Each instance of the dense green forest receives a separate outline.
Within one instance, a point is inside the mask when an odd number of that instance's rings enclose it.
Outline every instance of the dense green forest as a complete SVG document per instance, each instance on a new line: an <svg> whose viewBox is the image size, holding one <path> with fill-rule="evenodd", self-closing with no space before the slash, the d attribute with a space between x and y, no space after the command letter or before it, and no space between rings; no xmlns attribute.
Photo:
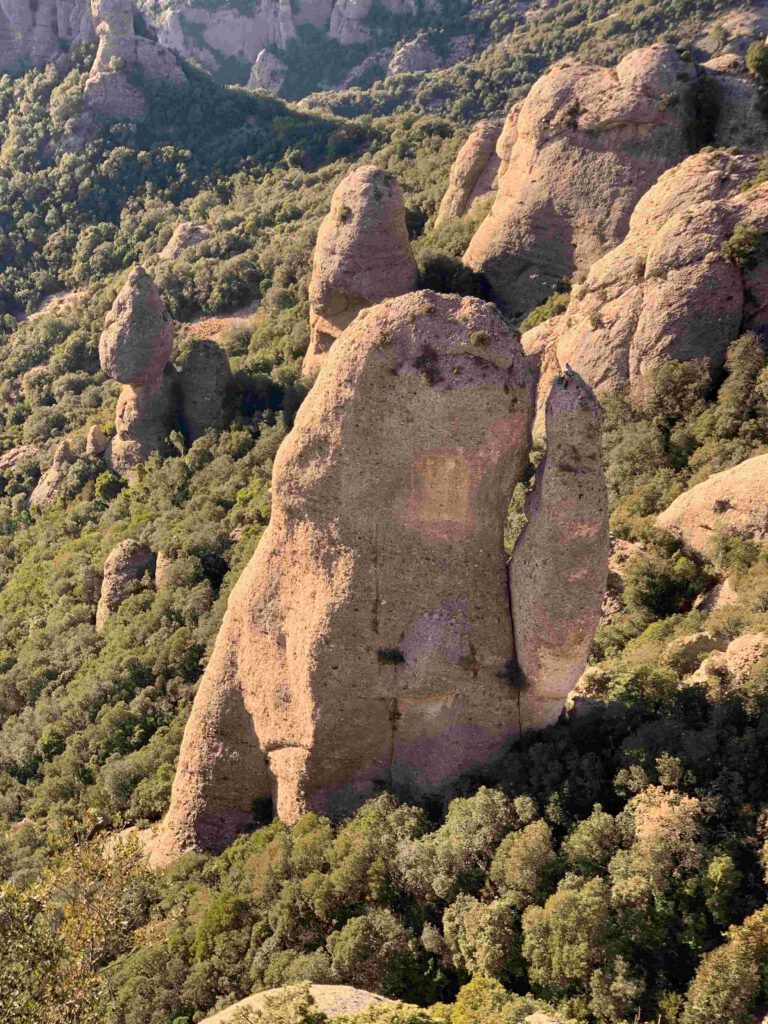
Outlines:
<svg viewBox="0 0 768 1024"><path fill-rule="evenodd" d="M396 76L365 89L315 93L298 106L220 84L191 66L183 105L171 88L148 87L148 121L82 126L82 94L93 48L82 47L50 67L0 78L0 454L25 444L38 453L0 472L0 1021L22 1024L191 1024L255 989L308 981L349 983L423 1006L371 1016L391 1024L516 1024L538 1008L574 1022L660 1021L664 1024L748 1024L768 1001L768 766L768 659L733 688L714 676L690 687L674 642L702 629L729 638L768 628L768 548L715 536L709 563L694 562L652 521L685 487L768 447L768 345L750 333L731 346L725 370L714 382L696 363L667 363L637 403L618 395L605 403L605 447L614 536L635 547L620 608L595 639L588 697L570 718L519 743L494 779L476 778L447 806L410 807L383 793L340 826L308 814L293 828L266 822L218 856L189 855L159 875L148 872L131 832L115 846L115 831L156 823L166 810L183 726L232 587L269 521L271 464L305 394L300 361L308 343L308 271L317 228L335 186L352 164L373 162L399 178L423 283L439 290L473 292L478 282L456 265L484 210L435 230L431 226L455 154L478 116L500 116L551 61L568 54L609 62L636 45L664 36L688 46L707 18L734 5L714 0L570 0L541 8L529 20L509 4L474 4L460 17L489 44L481 56L437 73ZM59 502L44 513L29 510L27 496L63 435L83 444L90 423L112 426L118 386L99 369L98 336L126 270L139 260L153 275L176 322L176 362L195 335L194 318L261 302L253 318L219 336L234 369L236 408L231 428L189 444L172 433L173 455L152 458L130 489L97 458L83 457L70 468ZM130 536L174 556L167 580L130 596L102 634L93 622L102 564L115 543ZM185 219L208 225L210 236L175 259L158 258L177 224ZM710 613L697 603L719 573L738 582L738 600ZM322 1021L299 989L274 1019L310 1024ZM44 296L64 290L76 292L67 306L28 318ZM313 41L298 40L289 58L299 67Z"/></svg>

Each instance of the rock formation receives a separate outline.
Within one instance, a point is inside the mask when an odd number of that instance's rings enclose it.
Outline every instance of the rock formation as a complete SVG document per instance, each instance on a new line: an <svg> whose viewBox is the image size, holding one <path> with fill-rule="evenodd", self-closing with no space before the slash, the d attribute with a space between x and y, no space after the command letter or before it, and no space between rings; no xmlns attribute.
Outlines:
<svg viewBox="0 0 768 1024"><path fill-rule="evenodd" d="M80 0L0 0L0 72L11 70L23 64L42 66L55 60L65 50L78 43L89 41L94 38L93 22L87 5Z"/></svg>
<svg viewBox="0 0 768 1024"><path fill-rule="evenodd" d="M138 592L143 588L145 577L150 576L154 570L155 557L150 549L134 540L121 541L110 553L104 563L101 591L96 614L96 629L101 633L109 619L129 596Z"/></svg>
<svg viewBox="0 0 768 1024"><path fill-rule="evenodd" d="M555 65L533 87L518 111L507 169L500 177L495 205L466 250L465 263L486 275L503 307L512 314L524 314L547 298L558 281L585 273L596 260L625 237L633 207L659 176L705 142L760 146L765 142L765 126L757 110L754 86L738 68L715 65L705 69L683 59L673 47L661 44L629 53L614 70L567 60Z"/></svg>
<svg viewBox="0 0 768 1024"><path fill-rule="evenodd" d="M311 984L310 993L319 1011L331 1020L341 1017L347 1018L362 1013L370 1008L403 1007L403 1003L396 1003L380 995L345 985ZM202 1024L236 1024L238 1017L248 1011L253 1014L264 1009L271 997L286 992L285 987L263 991L250 996L206 1019Z"/></svg>
<svg viewBox="0 0 768 1024"><path fill-rule="evenodd" d="M387 76L402 73L413 73L432 70L441 66L441 60L425 36L421 35L396 47L389 62L387 70Z"/></svg>
<svg viewBox="0 0 768 1024"><path fill-rule="evenodd" d="M546 455L538 467L535 484L526 504L527 523L517 541L509 570L516 657L528 689L523 727L540 726L554 721L562 709L565 697L574 687L586 663L600 616L606 585L609 548L607 491L602 469L602 436L600 408L592 392L576 374L567 372L553 382L546 407Z"/></svg>
<svg viewBox="0 0 768 1024"><path fill-rule="evenodd" d="M712 543L718 531L728 534L744 537L760 542L768 539L768 454L756 456L710 477L679 496L656 520L657 526L681 538L687 548L700 556L710 556Z"/></svg>
<svg viewBox="0 0 768 1024"><path fill-rule="evenodd" d="M156 285L142 267L137 265L131 272L107 316L99 344L100 361L103 371L124 385L118 400L115 418L116 433L104 453L107 466L131 479L136 469L153 451L162 450L172 424L177 404L176 393L176 371L168 361L172 350L172 324Z"/></svg>
<svg viewBox="0 0 768 1024"><path fill-rule="evenodd" d="M372 165L365 165L350 172L337 187L332 197L330 211L321 224L314 253L312 273L309 289L311 339L302 370L305 374L317 372L333 342L364 307L413 290L417 286L418 270L411 249L405 221L405 209L399 185L393 176Z"/></svg>
<svg viewBox="0 0 768 1024"><path fill-rule="evenodd" d="M30 508L46 509L53 505L58 498L61 487L71 466L77 461L77 457L73 451L67 439L63 439L58 445L55 451L52 464L42 476L28 499Z"/></svg>
<svg viewBox="0 0 768 1024"><path fill-rule="evenodd" d="M494 187L500 162L496 147L503 126L491 121L482 121L474 129L459 151L451 168L448 186L440 205L434 226L438 228L449 221L469 213L475 201L489 193Z"/></svg>
<svg viewBox="0 0 768 1024"><path fill-rule="evenodd" d="M768 261L760 246L742 268L722 249L739 224L751 226L762 232L768 231L768 185L740 191L756 171L756 159L726 151L706 151L691 157L665 174L636 206L625 241L593 265L584 283L575 287L567 311L522 335L525 352L542 358L542 395L546 393L547 380L569 364L596 390L615 390L628 382L633 389L641 385L642 377L668 360L703 359L713 369L722 365L728 345L746 328L762 326L768 320Z"/></svg>
<svg viewBox="0 0 768 1024"><path fill-rule="evenodd" d="M252 68L247 85L248 89L264 89L273 95L279 95L287 72L287 65L277 57L266 49L262 49L257 56Z"/></svg>
<svg viewBox="0 0 768 1024"><path fill-rule="evenodd" d="M180 380L182 400L182 422L186 438L193 441L212 429L222 429L226 422L226 406L232 379L228 356L214 341L202 340L193 343L181 367Z"/></svg>
<svg viewBox="0 0 768 1024"><path fill-rule="evenodd" d="M105 452L109 444L109 439L99 424L95 424L90 427L87 435L86 444L86 454L93 457L99 457Z"/></svg>
<svg viewBox="0 0 768 1024"><path fill-rule="evenodd" d="M137 36L134 30L132 0L91 0L93 20L99 41L99 47L86 84L84 98L86 109L101 116L139 120L146 114L146 102L143 90L130 79L132 73L178 86L186 85L186 77L179 66L175 57L169 50L152 40Z"/></svg>
<svg viewBox="0 0 768 1024"><path fill-rule="evenodd" d="M180 257L185 250L202 243L210 237L211 232L207 225L185 221L178 224L174 230L169 240L159 254L160 260L174 260Z"/></svg>
<svg viewBox="0 0 768 1024"><path fill-rule="evenodd" d="M329 32L331 37L344 44L353 44L368 40L371 33L367 20L373 6L373 0L335 0L331 14ZM388 11L395 14L415 14L419 8L415 0L383 0L382 6Z"/></svg>
<svg viewBox="0 0 768 1024"><path fill-rule="evenodd" d="M709 685L713 691L727 692L729 687L743 683L749 676L754 668L768 655L768 635L761 633L752 633L739 636L730 642L724 651L714 653L702 663L695 673L688 677L687 683Z"/></svg>
<svg viewBox="0 0 768 1024"><path fill-rule="evenodd" d="M584 566L584 549L599 560L606 527L597 409L582 383L573 378L560 384L549 406L554 460L540 474L541 496L528 505L534 517L556 516L562 552L546 557L547 530L532 524L523 540L527 554L511 572L514 585L535 586L529 600L518 596L524 657L537 674L546 658L557 664L560 703L549 685L542 701L535 686L521 688L513 668L515 647L502 533L510 496L528 461L534 380L519 344L493 306L476 300L419 291L364 310L336 342L274 463L271 523L234 590L185 732L170 809L153 851L160 863L189 848L220 848L250 820L255 801L272 801L278 815L289 822L308 809L336 817L348 813L381 785L412 798L445 793L462 773L492 766L524 728L552 721L562 707L569 682L583 670L588 623L598 616L606 565ZM575 590L570 601L558 595L558 606L572 616L573 658L547 638L543 655L535 649L532 618L557 591ZM565 494L568 473L577 493Z"/></svg>

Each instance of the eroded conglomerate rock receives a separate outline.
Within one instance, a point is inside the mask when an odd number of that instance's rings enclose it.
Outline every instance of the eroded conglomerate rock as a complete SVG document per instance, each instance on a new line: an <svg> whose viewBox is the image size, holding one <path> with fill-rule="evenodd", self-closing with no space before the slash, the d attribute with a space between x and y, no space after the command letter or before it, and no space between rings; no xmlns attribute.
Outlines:
<svg viewBox="0 0 768 1024"><path fill-rule="evenodd" d="M417 286L418 270L411 250L405 219L405 209L399 185L393 176L371 164L354 170L343 179L333 194L330 211L321 224L314 253L312 274L309 288L311 337L303 368L305 374L316 372L334 341L364 307L413 290Z"/></svg>
<svg viewBox="0 0 768 1024"><path fill-rule="evenodd" d="M79 0L0 0L0 71L12 70L24 63L42 66L58 58L64 50L76 44L92 40L94 36L93 22L87 4Z"/></svg>
<svg viewBox="0 0 768 1024"><path fill-rule="evenodd" d="M768 454L753 457L731 468L716 474L682 494L656 519L657 526L681 538L686 547L697 554L705 557L713 554L712 545L719 533L744 537L759 542L768 540Z"/></svg>
<svg viewBox="0 0 768 1024"><path fill-rule="evenodd" d="M763 232L768 230L768 186L762 185L742 193L742 186L755 174L756 158L712 149L692 156L665 174L636 205L626 240L592 266L585 282L575 287L567 311L522 335L525 352L542 360L540 397L546 394L547 381L568 364L598 391L612 391L629 383L633 391L642 385L642 378L669 360L702 359L711 368L722 366L728 346L745 328L763 326L768 316L768 262L758 246L749 267L739 267L722 248L740 223Z"/></svg>
<svg viewBox="0 0 768 1024"><path fill-rule="evenodd" d="M138 266L132 270L106 318L99 344L100 363L105 373L124 384L116 406L115 423L116 433L103 454L109 467L130 479L137 467L155 451L162 450L172 426L178 405L176 372L169 362L173 339L172 323L155 283L142 267Z"/></svg>
<svg viewBox="0 0 768 1024"><path fill-rule="evenodd" d="M690 151L688 109L697 71L692 63L683 61L672 46L658 45L630 53L613 69L567 60L556 65L535 84L518 111L515 142L491 212L477 232L465 255L465 263L486 275L501 303L512 314L524 313L542 302L557 282L586 267L625 235L633 206L663 171L681 160Z"/></svg>
<svg viewBox="0 0 768 1024"><path fill-rule="evenodd" d="M94 424L89 429L86 440L86 455L94 457L98 457L102 455L108 447L109 439L100 425Z"/></svg>
<svg viewBox="0 0 768 1024"><path fill-rule="evenodd" d="M226 422L226 408L232 377L227 355L214 341L201 340L193 343L182 364L180 376L180 384L182 400L182 422L185 434L192 442L211 429L222 429Z"/></svg>
<svg viewBox="0 0 768 1024"><path fill-rule="evenodd" d="M441 202L435 222L435 227L439 227L451 220L463 216L470 211L474 202L492 190L501 161L496 148L502 129L500 124L490 121L482 121L475 127L459 151L451 168L448 186Z"/></svg>
<svg viewBox="0 0 768 1024"><path fill-rule="evenodd" d="M279 95L287 73L287 65L268 50L262 49L258 54L251 70L247 85L249 89L262 88L274 95Z"/></svg>
<svg viewBox="0 0 768 1024"><path fill-rule="evenodd" d="M120 542L110 553L104 563L101 591L96 614L96 629L101 632L109 619L129 596L139 592L145 585L147 577L151 577L154 570L155 557L150 549L137 541L131 539Z"/></svg>
<svg viewBox="0 0 768 1024"><path fill-rule="evenodd" d="M527 690L521 703L523 728L550 724L560 713L565 699L583 671L600 617L606 586L609 550L608 497L602 466L602 420L595 395L577 375L568 371L553 382L546 407L547 454L538 467L536 481L526 503L527 522L517 542L509 569L516 656Z"/></svg>
<svg viewBox="0 0 768 1024"><path fill-rule="evenodd" d="M46 509L55 503L71 466L77 461L77 457L67 439L62 439L56 448L51 466L44 473L31 493L29 499L30 508Z"/></svg>
<svg viewBox="0 0 768 1024"><path fill-rule="evenodd" d="M535 381L517 340L491 304L419 291L363 311L336 342L274 463L271 523L234 590L185 732L170 810L153 853L159 863L193 847L219 848L250 820L255 801L272 800L277 813L289 822L308 809L336 817L348 813L381 785L415 798L445 792L463 772L492 766L523 727L552 720L555 710L554 686L538 704L535 686L519 690L509 669L515 648L502 532L510 496L527 463ZM596 410L581 382L571 381L551 400L551 427L555 439L562 414L579 463L566 466L562 442L555 442L556 462L540 474L545 490L531 514L547 517L566 498L559 477L571 473L586 501L556 509L564 551L548 561L540 554L541 536L531 526L522 581L543 574L524 614L535 615L540 596L575 587L573 603L560 602L583 625L594 578L574 540L580 528L585 546L598 558L604 522L603 490ZM570 668L563 650L557 663L562 686L584 668L581 638ZM523 637L529 664L537 665L528 626ZM598 616L602 594L596 591L594 614Z"/></svg>
<svg viewBox="0 0 768 1024"><path fill-rule="evenodd" d="M177 225L168 241L158 256L163 260L173 260L179 258L186 250L203 242L210 238L211 232L207 225L184 221Z"/></svg>

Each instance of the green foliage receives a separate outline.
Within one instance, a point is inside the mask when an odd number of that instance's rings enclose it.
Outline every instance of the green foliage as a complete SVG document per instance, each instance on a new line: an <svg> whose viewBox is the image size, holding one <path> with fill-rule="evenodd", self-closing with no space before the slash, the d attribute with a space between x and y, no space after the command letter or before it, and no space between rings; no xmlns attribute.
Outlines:
<svg viewBox="0 0 768 1024"><path fill-rule="evenodd" d="M756 40L749 45L745 58L746 66L750 73L759 79L764 79L768 78L768 46L764 41Z"/></svg>
<svg viewBox="0 0 768 1024"><path fill-rule="evenodd" d="M752 269L756 265L760 251L763 237L761 233L755 226L740 222L734 228L731 237L722 244L721 253L725 259L742 269Z"/></svg>
<svg viewBox="0 0 768 1024"><path fill-rule="evenodd" d="M542 304L527 315L520 324L520 331L524 332L564 312L568 307L570 300L570 288L566 290L556 291Z"/></svg>

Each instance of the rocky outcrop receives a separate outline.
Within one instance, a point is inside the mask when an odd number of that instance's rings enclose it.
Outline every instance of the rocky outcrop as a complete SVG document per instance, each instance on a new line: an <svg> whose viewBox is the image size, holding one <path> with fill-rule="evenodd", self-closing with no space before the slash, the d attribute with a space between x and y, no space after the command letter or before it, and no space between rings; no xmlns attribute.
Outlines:
<svg viewBox="0 0 768 1024"><path fill-rule="evenodd" d="M335 0L331 14L329 32L330 36L343 44L352 44L367 41L370 37L371 31L367 20L373 6L373 0ZM395 14L417 14L418 6L415 0L383 0L382 7L389 12Z"/></svg>
<svg viewBox="0 0 768 1024"><path fill-rule="evenodd" d="M221 430L227 421L226 406L232 379L228 356L214 341L202 340L193 343L182 364L180 376L182 403L182 422L187 439L193 441L212 429Z"/></svg>
<svg viewBox="0 0 768 1024"><path fill-rule="evenodd" d="M372 1008L403 1007L403 1003L394 1003L381 995L344 985L311 984L308 989L318 1010L330 1020L359 1014ZM202 1024L237 1024L238 1016L248 1011L254 1014L268 1006L271 997L278 996L290 990L286 988L278 988L263 991L250 996L206 1019Z"/></svg>
<svg viewBox="0 0 768 1024"><path fill-rule="evenodd" d="M768 185L741 191L756 171L756 159L726 151L709 151L694 155L664 175L636 206L625 241L593 265L584 283L575 287L567 311L522 335L525 352L542 360L542 398L547 380L568 364L599 391L611 391L629 384L633 390L641 386L643 377L668 360L701 359L712 369L722 365L729 344L746 328L763 326L768 317L768 263L763 249L756 245L753 256L747 253L744 267L724 247L739 224L768 232Z"/></svg>
<svg viewBox="0 0 768 1024"><path fill-rule="evenodd" d="M105 452L109 444L109 439L99 424L94 424L89 429L86 440L86 455L93 457L99 457Z"/></svg>
<svg viewBox="0 0 768 1024"><path fill-rule="evenodd" d="M768 454L753 457L732 468L716 474L682 494L656 519L657 526L679 537L688 549L701 556L711 556L712 544L718 532L748 538L761 543L768 538Z"/></svg>
<svg viewBox="0 0 768 1024"><path fill-rule="evenodd" d="M687 681L689 685L703 684L713 692L727 693L731 686L739 686L748 678L754 669L768 654L768 635L761 633L753 633L740 636L730 642L724 651L714 653L701 664L697 671L688 677Z"/></svg>
<svg viewBox="0 0 768 1024"><path fill-rule="evenodd" d="M486 275L503 307L512 314L523 314L543 302L561 279L582 276L594 262L626 236L633 207L660 175L704 143L762 146L766 128L757 111L754 86L740 70L719 65L703 69L682 58L673 47L661 44L632 52L613 70L566 60L556 65L535 84L519 109L507 169L500 177L498 194L490 214L478 230L465 255L465 263Z"/></svg>
<svg viewBox="0 0 768 1024"><path fill-rule="evenodd" d="M78 43L90 41L94 38L94 25L86 3L76 0L0 0L0 73L27 64L42 66L55 60L66 50Z"/></svg>
<svg viewBox="0 0 768 1024"><path fill-rule="evenodd" d="M55 451L52 464L42 476L29 497L29 507L43 510L53 505L59 496L63 484L72 465L77 461L77 457L73 451L67 439L63 439L58 445Z"/></svg>
<svg viewBox="0 0 768 1024"><path fill-rule="evenodd" d="M249 821L255 801L271 801L280 817L291 822L307 809L335 817L346 815L381 785L410 798L446 793L463 772L490 768L525 727L550 721L560 712L551 689L540 702L535 685L519 687L503 534L509 498L528 461L534 381L518 342L492 304L418 291L363 311L335 344L274 462L271 523L235 588L186 728L170 808L153 853L159 863L193 847L219 848ZM577 621L572 667L564 649L556 652L561 684L583 670L586 637L577 634L600 612L599 587L594 613L585 609L601 566L585 567L582 544L599 559L605 527L594 403L580 381L559 384L550 406L554 458L540 476L541 497L530 504L531 517L557 515L563 552L546 559L544 533L532 524L523 542L529 552L511 578L525 585L542 574L530 601L517 605L530 617L555 588L576 590L572 601L557 600ZM531 619L521 624L526 663L538 670ZM577 465L566 465L565 434L577 453ZM566 496L562 479L569 473L579 492Z"/></svg>
<svg viewBox="0 0 768 1024"><path fill-rule="evenodd" d="M412 73L433 70L441 66L440 58L425 36L419 36L396 47L388 65L387 74Z"/></svg>
<svg viewBox="0 0 768 1024"><path fill-rule="evenodd" d="M155 557L150 549L134 540L125 540L118 544L109 554L104 564L101 591L96 614L96 630L102 632L109 619L129 596L139 592L146 584L146 578L151 576L154 570Z"/></svg>
<svg viewBox="0 0 768 1024"><path fill-rule="evenodd" d="M200 244L210 238L211 234L210 228L206 225L185 221L178 224L174 230L169 240L159 254L160 260L174 260L180 257L187 249Z"/></svg>
<svg viewBox="0 0 768 1024"><path fill-rule="evenodd" d="M263 89L275 96L279 95L284 82L287 71L287 65L277 57L266 49L262 49L257 56L251 70L247 85L248 89Z"/></svg>
<svg viewBox="0 0 768 1024"><path fill-rule="evenodd" d="M132 120L141 120L146 112L146 100L142 89L131 80L137 74L151 80L159 80L175 86L186 85L186 78L172 52L152 40L137 36L134 29L132 0L91 0L92 14L99 45L85 88L84 101L87 110L99 116Z"/></svg>
<svg viewBox="0 0 768 1024"><path fill-rule="evenodd" d="M497 143L503 127L496 122L482 121L473 130L459 151L451 168L448 186L440 205L434 226L438 228L446 223L469 213L475 201L493 190L501 160L497 154Z"/></svg>
<svg viewBox="0 0 768 1024"><path fill-rule="evenodd" d="M154 452L163 449L177 409L176 372L169 362L173 338L171 321L155 283L141 266L135 266L107 315L99 344L100 361L103 371L124 385L118 400L115 417L116 433L104 453L107 466L132 480L138 466Z"/></svg>
<svg viewBox="0 0 768 1024"><path fill-rule="evenodd" d="M365 165L350 172L337 187L332 197L330 211L321 224L314 252L312 274L309 289L311 338L302 370L306 374L317 372L334 341L364 307L413 290L417 286L418 270L411 250L405 219L405 209L399 185L393 176L373 165Z"/></svg>
<svg viewBox="0 0 768 1024"><path fill-rule="evenodd" d="M538 467L535 484L526 503L527 522L515 546L509 572L516 656L526 688L523 727L540 726L555 721L584 668L600 617L606 586L609 550L608 497L602 464L602 416L595 396L579 376L568 371L554 381L546 406L547 453Z"/></svg>
<svg viewBox="0 0 768 1024"><path fill-rule="evenodd" d="M41 452L37 446L30 444L24 444L5 451L0 455L0 474L14 473L26 465L33 465L39 463Z"/></svg>

